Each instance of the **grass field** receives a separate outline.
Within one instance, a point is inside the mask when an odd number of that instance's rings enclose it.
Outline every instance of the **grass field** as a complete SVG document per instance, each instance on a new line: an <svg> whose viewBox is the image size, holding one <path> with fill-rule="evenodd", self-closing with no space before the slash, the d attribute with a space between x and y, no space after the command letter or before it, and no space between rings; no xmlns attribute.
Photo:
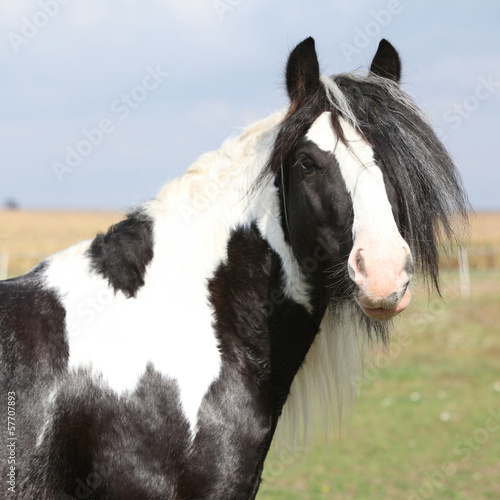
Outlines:
<svg viewBox="0 0 500 500"><path fill-rule="evenodd" d="M9 257L9 275L14 276L22 274L44 258L51 254L68 247L84 239L92 238L98 231L102 231L123 217L122 213L96 212L66 212L10 211L0 210L0 255L8 253ZM500 268L500 213L481 213L471 218L471 236L469 244L469 261L472 269ZM443 265L456 267L456 254L452 254L450 259L443 259Z"/></svg>
<svg viewBox="0 0 500 500"><path fill-rule="evenodd" d="M64 249L85 239L93 238L98 231L103 231L112 224L123 218L123 214L103 212L49 212L27 211L0 211L0 252L9 253L9 276L16 276L24 273L37 263L53 253Z"/></svg>
<svg viewBox="0 0 500 500"><path fill-rule="evenodd" d="M500 271L473 272L471 299L464 300L457 293L457 276L450 272L445 278L444 302L421 294L415 298L410 310L403 314L390 352L371 352L357 404L349 424L343 431L340 440L330 436L327 443L321 433L304 447L274 449L266 462L265 481L258 496L259 500L316 500L325 499L352 500L415 500L419 499L462 500L500 499Z"/></svg>
<svg viewBox="0 0 500 500"><path fill-rule="evenodd" d="M374 350L370 354L356 407L348 425L344 427L340 438L329 437L326 443L322 431L304 445L293 446L285 443L281 449L273 449L266 462L263 484L257 498L261 500L385 500L448 499L461 500L500 499L500 267L492 250L493 259L473 260L471 298L460 296L457 271L446 271L443 282L443 300L428 296L417 288L410 309L403 314L389 352ZM45 256L95 234L121 218L120 214L96 213L0 212L0 252L10 252L10 275L21 274ZM481 214L472 219L471 245L497 249L500 245L500 214Z"/></svg>

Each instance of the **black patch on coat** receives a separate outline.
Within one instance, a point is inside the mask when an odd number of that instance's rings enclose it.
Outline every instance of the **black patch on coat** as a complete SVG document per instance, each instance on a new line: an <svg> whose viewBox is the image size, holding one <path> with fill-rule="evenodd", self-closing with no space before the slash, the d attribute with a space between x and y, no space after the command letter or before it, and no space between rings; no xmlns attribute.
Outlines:
<svg viewBox="0 0 500 500"><path fill-rule="evenodd" d="M319 327L319 322L300 305L283 295L283 272L280 258L263 238L255 224L248 228L241 227L233 231L228 244L228 257L220 265L209 283L210 301L215 310L215 325L220 347L222 361L221 374L204 399L199 412L198 431L195 441L196 453L192 457L190 469L184 478L180 498L213 499L253 499L257 493L265 457L268 451L277 422L294 376L301 365Z"/></svg>
<svg viewBox="0 0 500 500"><path fill-rule="evenodd" d="M107 233L99 233L93 241L88 251L91 262L91 269L109 281L114 290L123 292L127 298L134 297L144 284L146 268L153 258L153 220L142 211L136 211L128 215L126 219L110 227Z"/></svg>
<svg viewBox="0 0 500 500"><path fill-rule="evenodd" d="M289 156L288 163L277 180L283 216L281 222L283 230L298 262L313 287L324 295L322 301L346 297L351 282L347 274L347 260L353 244L352 237L353 211L352 200L347 190L337 161L333 153L323 151L312 141L301 139ZM305 169L302 164L305 160L312 167ZM328 269L335 269L334 279L329 279L333 274Z"/></svg>
<svg viewBox="0 0 500 500"><path fill-rule="evenodd" d="M69 354L65 333L65 311L56 294L44 287L43 274L46 268L46 263L42 263L25 275L0 282L0 404L5 410L4 444L0 451L0 473L5 479L12 464L7 461L11 458L7 444L15 444L16 484L20 485L21 467L27 467L30 455L35 448L38 434L44 424L44 411L40 404L50 391L51 385L64 374ZM15 441L6 441L8 428L14 433ZM35 491L32 495L17 495L16 498L40 498ZM7 408L11 417L7 423Z"/></svg>
<svg viewBox="0 0 500 500"><path fill-rule="evenodd" d="M88 498L92 500L160 500L178 498L178 479L183 469L189 466L189 426L183 415L176 382L161 375L149 366L132 394L119 396L96 380L84 369L65 377L52 404L52 415L42 443L36 451L32 446L29 453L23 457L18 476L19 498L49 500Z"/></svg>
<svg viewBox="0 0 500 500"><path fill-rule="evenodd" d="M38 377L51 376L62 371L66 366L69 353L65 335L65 320L66 312L55 293L44 288L42 275L46 265L42 263L25 275L0 282L0 352L2 369L8 377L15 378L16 372L23 370L33 373Z"/></svg>

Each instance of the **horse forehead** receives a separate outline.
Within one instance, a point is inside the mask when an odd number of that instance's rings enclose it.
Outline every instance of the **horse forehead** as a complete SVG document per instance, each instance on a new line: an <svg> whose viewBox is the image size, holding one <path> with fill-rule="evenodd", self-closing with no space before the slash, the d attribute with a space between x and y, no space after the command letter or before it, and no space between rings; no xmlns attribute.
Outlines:
<svg viewBox="0 0 500 500"><path fill-rule="evenodd" d="M383 173L375 160L373 146L366 141L356 129L341 117L339 117L339 124L342 129L345 141L341 141L336 134L331 121L331 112L325 112L317 117L306 134L305 138L313 143L320 149L333 155L345 184L346 190L350 194L354 213L353 234L364 228L373 231L395 227L395 223Z"/></svg>
<svg viewBox="0 0 500 500"><path fill-rule="evenodd" d="M304 137L313 143L320 149L332 155L335 159L348 191L353 199L356 195L358 184L362 180L366 183L378 183L383 182L383 175L375 160L373 148L354 127L341 117L337 119L345 140L340 140L332 125L331 112L327 111L317 117Z"/></svg>
<svg viewBox="0 0 500 500"><path fill-rule="evenodd" d="M338 139L331 122L331 112L324 112L318 116L309 129L305 137L308 140L314 143L322 150L328 152L334 152Z"/></svg>
<svg viewBox="0 0 500 500"><path fill-rule="evenodd" d="M324 151L333 153L336 149L339 138L332 125L331 115L331 111L325 111L316 118L306 134L305 138L315 144ZM339 121L344 137L351 148L356 149L361 148L371 150L371 146L363 139L359 132L340 116Z"/></svg>

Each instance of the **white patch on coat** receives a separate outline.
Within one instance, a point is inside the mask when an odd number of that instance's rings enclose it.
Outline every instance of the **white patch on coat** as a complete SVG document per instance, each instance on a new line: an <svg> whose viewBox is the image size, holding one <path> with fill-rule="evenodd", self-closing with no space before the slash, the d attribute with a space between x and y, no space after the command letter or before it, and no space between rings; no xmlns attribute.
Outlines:
<svg viewBox="0 0 500 500"><path fill-rule="evenodd" d="M324 112L316 119L305 137L316 144L320 149L334 154L336 159L347 190L351 197L353 205L354 219L352 232L354 238L363 231L376 232L379 236L399 234L387 194L382 172L375 162L371 145L347 122L341 116L339 119L347 144L339 140L335 133L331 123L331 112Z"/></svg>
<svg viewBox="0 0 500 500"><path fill-rule="evenodd" d="M240 226L247 227L255 220L263 236L283 258L285 273L285 293L311 310L307 289L298 264L285 241L280 222L278 194L271 177L256 190L252 190L269 157L282 113L278 113L251 126L238 137L226 141L220 150L203 155L184 176L168 184L155 199L143 207L153 220L154 256L147 269L144 285L134 298L127 298L120 292L114 293L105 279L91 272L86 252L91 242L84 242L48 259L46 284L57 292L66 310L70 369L88 367L101 374L108 385L118 393L133 390L148 363L164 375L176 380L179 385L182 408L194 435L199 407L210 386L219 376L221 360L214 324L214 312L209 300L208 283L219 265L227 259L227 246L232 231Z"/></svg>

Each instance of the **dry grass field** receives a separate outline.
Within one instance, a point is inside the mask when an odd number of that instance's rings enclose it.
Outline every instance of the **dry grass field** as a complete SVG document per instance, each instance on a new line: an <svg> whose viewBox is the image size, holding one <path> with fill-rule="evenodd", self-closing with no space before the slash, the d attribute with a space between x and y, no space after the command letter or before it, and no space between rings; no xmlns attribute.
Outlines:
<svg viewBox="0 0 500 500"><path fill-rule="evenodd" d="M124 216L120 213L100 212L67 212L45 211L0 211L0 254L9 255L9 276L21 275L45 257L85 239L91 238L99 231L103 231L112 224L118 221ZM479 213L471 218L471 237L468 245L470 266L474 269L500 268L500 213ZM456 257L452 255L449 263L452 267L456 267Z"/></svg>
<svg viewBox="0 0 500 500"><path fill-rule="evenodd" d="M480 212L471 218L471 243L477 245L500 245L500 213L496 212Z"/></svg>
<svg viewBox="0 0 500 500"><path fill-rule="evenodd" d="M470 220L471 226L470 240L465 243L468 250L470 265L472 269L487 269L500 268L500 213L492 212L483 212L472 216Z"/></svg>
<svg viewBox="0 0 500 500"><path fill-rule="evenodd" d="M9 277L17 276L24 273L44 258L58 251L62 250L83 240L93 238L97 232L106 230L106 228L120 220L124 216L120 213L97 212L19 211L0 211L0 253L9 253Z"/></svg>

